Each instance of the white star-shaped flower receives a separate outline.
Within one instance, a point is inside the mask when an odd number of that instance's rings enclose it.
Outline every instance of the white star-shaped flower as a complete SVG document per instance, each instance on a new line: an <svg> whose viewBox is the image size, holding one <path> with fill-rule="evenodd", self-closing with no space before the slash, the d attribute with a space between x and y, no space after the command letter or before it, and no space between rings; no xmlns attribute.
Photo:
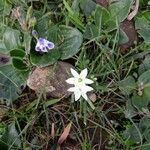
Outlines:
<svg viewBox="0 0 150 150"><path fill-rule="evenodd" d="M73 69L71 67L71 72L73 76L73 77L70 78L65 81L68 83L74 85L74 87L69 88L68 91L73 92L74 92L75 97L75 101L80 100L78 99L82 96L85 100L88 100L87 93L88 92L93 90L93 88L89 86L85 85L88 84L92 84L93 82L93 81L87 78L86 79L88 72L87 68L81 71L81 73L79 74Z"/></svg>

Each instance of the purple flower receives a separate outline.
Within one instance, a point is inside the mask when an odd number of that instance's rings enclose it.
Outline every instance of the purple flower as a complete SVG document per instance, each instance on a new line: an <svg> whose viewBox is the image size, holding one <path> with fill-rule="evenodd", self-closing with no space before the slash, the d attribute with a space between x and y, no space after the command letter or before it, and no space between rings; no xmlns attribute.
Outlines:
<svg viewBox="0 0 150 150"><path fill-rule="evenodd" d="M48 52L48 50L53 49L55 47L54 43L51 42L43 38L39 38L37 41L37 43L35 49L36 51L41 52Z"/></svg>
<svg viewBox="0 0 150 150"><path fill-rule="evenodd" d="M36 30L32 30L32 34L35 38L39 35L38 34Z"/></svg>

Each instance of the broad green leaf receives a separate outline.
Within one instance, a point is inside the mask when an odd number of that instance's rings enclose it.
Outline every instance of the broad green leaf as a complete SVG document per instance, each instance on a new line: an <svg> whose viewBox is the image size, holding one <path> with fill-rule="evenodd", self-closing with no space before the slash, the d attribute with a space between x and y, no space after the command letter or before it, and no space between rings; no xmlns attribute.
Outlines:
<svg viewBox="0 0 150 150"><path fill-rule="evenodd" d="M10 104L10 103L18 98L20 91L21 93L20 86L23 85L25 83L28 73L29 72L23 72L15 70L15 68L10 64L8 64L4 66L0 66L0 80L1 78L0 83L0 99L5 100L6 100L6 103Z"/></svg>
<svg viewBox="0 0 150 150"><path fill-rule="evenodd" d="M143 16L146 20L150 21L150 11L148 9L147 11L143 11L141 16Z"/></svg>
<svg viewBox="0 0 150 150"><path fill-rule="evenodd" d="M133 145L138 142L140 142L140 138L139 133L138 133L136 128L134 128L136 127L132 125L128 127L127 128L123 133L124 138L127 140L126 142L131 145Z"/></svg>
<svg viewBox="0 0 150 150"><path fill-rule="evenodd" d="M13 65L16 69L25 71L28 70L27 63L26 65L23 61L23 59L17 58L18 57L14 58L16 57L12 58L12 63Z"/></svg>
<svg viewBox="0 0 150 150"><path fill-rule="evenodd" d="M122 94L128 95L132 93L132 91L136 89L136 84L135 80L132 76L128 76L128 77L120 81L119 81L118 85L119 83L119 89L124 93Z"/></svg>
<svg viewBox="0 0 150 150"><path fill-rule="evenodd" d="M80 13L80 8L79 7L80 1L76 0L73 0L71 8L72 8L78 16Z"/></svg>
<svg viewBox="0 0 150 150"><path fill-rule="evenodd" d="M38 31L39 37L45 37L45 32L49 29L51 24L49 23L51 23L50 19L51 21L51 16L49 15L44 15L40 12L42 11L39 11L34 14L34 15L37 19L37 25L35 27L36 30Z"/></svg>
<svg viewBox="0 0 150 150"><path fill-rule="evenodd" d="M5 15L9 15L11 11L12 6L8 1L4 0L0 0L0 11L2 11L2 14Z"/></svg>
<svg viewBox="0 0 150 150"><path fill-rule="evenodd" d="M32 49L30 53L30 57L31 61L32 64L38 66L45 66L53 64L60 58L60 51L57 49L53 49L48 51L48 53L42 53L36 52L36 51Z"/></svg>
<svg viewBox="0 0 150 150"><path fill-rule="evenodd" d="M118 0L120 1L116 1L110 5L109 9L112 17L115 21L117 17L118 22L122 22L124 19L125 21L125 19L128 15L130 11L133 1L134 0Z"/></svg>
<svg viewBox="0 0 150 150"><path fill-rule="evenodd" d="M128 100L127 98L126 105L125 117L127 118L131 118L135 116L136 116L136 111L137 111L133 105L132 106L132 101L130 97Z"/></svg>
<svg viewBox="0 0 150 150"><path fill-rule="evenodd" d="M20 37L20 32L18 30L14 30L14 29L8 27L8 29L7 27L3 36L5 45L8 50L11 50L19 48L21 46Z"/></svg>
<svg viewBox="0 0 150 150"><path fill-rule="evenodd" d="M17 149L21 148L21 141L19 137L18 131L16 130L15 123L11 123L10 126L9 124L5 131L0 140L0 145L4 147L5 149L7 146L7 149Z"/></svg>
<svg viewBox="0 0 150 150"><path fill-rule="evenodd" d="M111 15L108 10L103 7L97 5L94 15L94 21L91 25L91 23L86 25L85 31L84 34L84 38L90 39L102 36L103 34L103 32L106 32L104 33L112 31L115 29L116 29L116 25L115 21L111 16Z"/></svg>
<svg viewBox="0 0 150 150"><path fill-rule="evenodd" d="M150 70L147 71L140 75L140 78L139 76L138 81L139 85L143 85L144 87L148 87L146 86L150 87Z"/></svg>
<svg viewBox="0 0 150 150"><path fill-rule="evenodd" d="M95 13L94 19L95 21L95 25L99 28L103 30L105 31L103 32L108 32L112 31L116 29L116 21L111 15L109 11L105 8L98 5L96 8Z"/></svg>
<svg viewBox="0 0 150 150"><path fill-rule="evenodd" d="M150 100L150 85L149 87L145 87L144 90L144 95L147 96L149 102Z"/></svg>
<svg viewBox="0 0 150 150"><path fill-rule="evenodd" d="M138 72L140 75L145 72L149 70L150 70L150 64L149 66L150 62L150 57L148 57L150 56L146 57L139 67Z"/></svg>
<svg viewBox="0 0 150 150"><path fill-rule="evenodd" d="M8 53L8 51L4 43L4 41L0 40L0 53L4 53L2 54L7 53Z"/></svg>
<svg viewBox="0 0 150 150"><path fill-rule="evenodd" d="M144 143L143 142L143 146L142 144L140 148L142 150L150 150L150 145L149 141Z"/></svg>
<svg viewBox="0 0 150 150"><path fill-rule="evenodd" d="M150 118L148 117L143 117L140 121L139 127L142 132L147 129L150 128Z"/></svg>
<svg viewBox="0 0 150 150"><path fill-rule="evenodd" d="M80 2L80 6L85 16L88 17L90 14L91 16L92 11L94 11L96 6L96 3L94 1L90 0L83 0Z"/></svg>
<svg viewBox="0 0 150 150"><path fill-rule="evenodd" d="M141 131L141 134L142 132L144 136L147 141L150 141L150 118L148 117L144 117L140 120L139 127Z"/></svg>
<svg viewBox="0 0 150 150"><path fill-rule="evenodd" d="M99 32L101 32L99 31L100 30L99 27L94 24L88 24L86 25L85 32L84 32L84 37L85 39L92 39L95 38L99 36ZM98 32L99 31L99 32Z"/></svg>
<svg viewBox="0 0 150 150"><path fill-rule="evenodd" d="M95 23L100 29L102 26L106 26L108 21L109 21L110 17L110 13L107 11L108 10L103 7L97 5L95 12L95 17L94 15Z"/></svg>
<svg viewBox="0 0 150 150"><path fill-rule="evenodd" d="M135 25L136 29L143 39L144 39L145 43L150 43L150 21L148 20L144 17L137 17L135 21Z"/></svg>
<svg viewBox="0 0 150 150"><path fill-rule="evenodd" d="M25 55L25 51L21 49L15 49L11 51L10 52L10 56L13 57L23 58Z"/></svg>
<svg viewBox="0 0 150 150"><path fill-rule="evenodd" d="M132 98L132 103L135 108L142 110L142 108L147 108L147 107L150 103L150 96L149 98L150 94L146 93L150 90L150 87L147 87L149 88L146 88L143 90L143 94L140 96L135 94Z"/></svg>
<svg viewBox="0 0 150 150"><path fill-rule="evenodd" d="M67 26L60 26L59 29L60 33L59 31L59 35L62 37L62 41L59 47L59 49L61 52L61 59L64 59L62 60L70 58L76 54L79 50L83 40L83 37L80 31L74 28Z"/></svg>
<svg viewBox="0 0 150 150"><path fill-rule="evenodd" d="M61 43L62 39L60 34L59 36L59 26L57 25L55 25L51 27L45 32L45 38L46 36L48 40L54 43L57 48L60 43Z"/></svg>
<svg viewBox="0 0 150 150"><path fill-rule="evenodd" d="M25 51L21 49L15 49L11 51L10 50L10 55L12 58L12 63L15 68L19 70L28 70L27 64L26 64L24 59L25 55Z"/></svg>

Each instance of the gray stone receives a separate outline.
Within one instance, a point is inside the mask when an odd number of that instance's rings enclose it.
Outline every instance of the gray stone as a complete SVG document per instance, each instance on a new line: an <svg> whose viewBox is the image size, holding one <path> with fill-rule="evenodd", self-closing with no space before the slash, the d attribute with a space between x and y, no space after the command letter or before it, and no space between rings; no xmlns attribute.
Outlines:
<svg viewBox="0 0 150 150"><path fill-rule="evenodd" d="M33 90L37 93L44 92L46 92L46 95L56 98L69 97L71 93L66 90L72 86L67 83L66 84L66 80L72 76L70 70L70 68L75 68L70 64L65 62L61 62L61 61L56 64L44 67L37 67L32 73L29 77L27 81L27 85Z"/></svg>

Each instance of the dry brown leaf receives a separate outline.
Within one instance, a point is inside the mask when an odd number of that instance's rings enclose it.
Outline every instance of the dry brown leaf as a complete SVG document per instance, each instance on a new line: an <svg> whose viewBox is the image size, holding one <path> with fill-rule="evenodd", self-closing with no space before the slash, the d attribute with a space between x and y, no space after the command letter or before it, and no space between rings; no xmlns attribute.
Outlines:
<svg viewBox="0 0 150 150"><path fill-rule="evenodd" d="M72 124L73 123L69 123L66 128L65 128L58 141L57 144L60 145L65 141L69 134Z"/></svg>
<svg viewBox="0 0 150 150"><path fill-rule="evenodd" d="M51 136L54 140L55 132L55 127L54 129L55 124L53 123L52 122L51 132Z"/></svg>

